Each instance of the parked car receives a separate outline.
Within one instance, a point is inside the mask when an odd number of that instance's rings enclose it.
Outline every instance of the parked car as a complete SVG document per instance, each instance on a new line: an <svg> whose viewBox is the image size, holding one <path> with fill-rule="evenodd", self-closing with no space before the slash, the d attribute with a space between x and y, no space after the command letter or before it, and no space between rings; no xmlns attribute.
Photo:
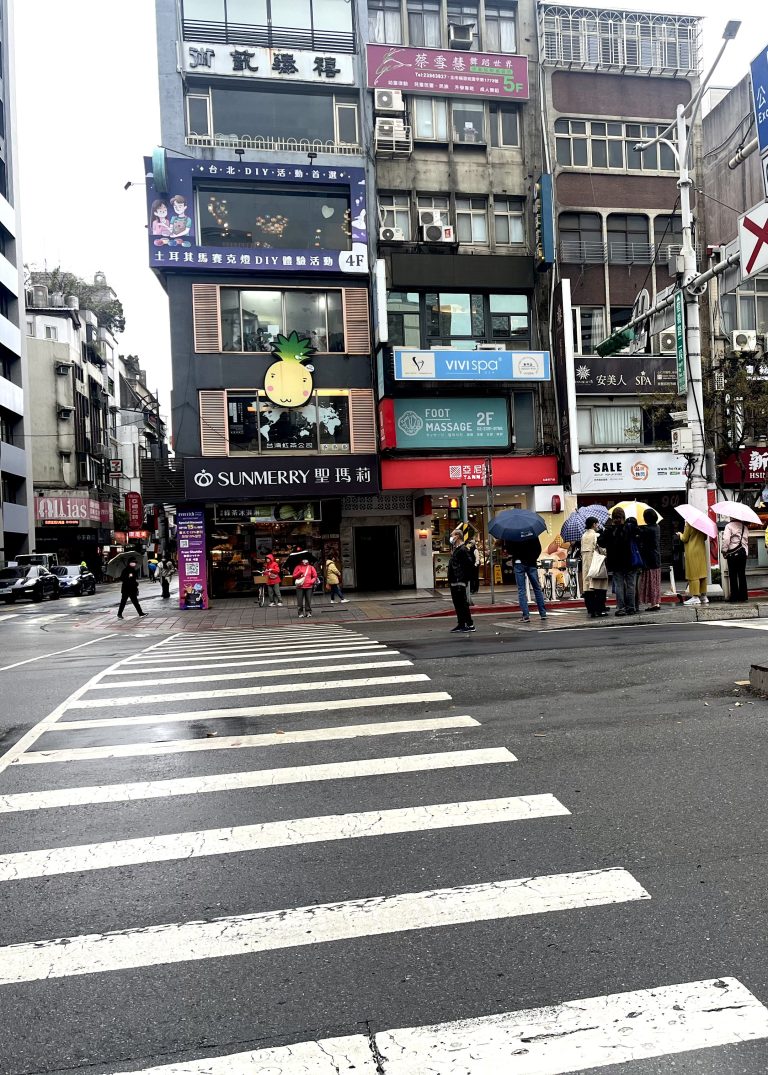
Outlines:
<svg viewBox="0 0 768 1075"><path fill-rule="evenodd" d="M96 593L96 584L95 577L90 570L83 569L78 565L53 566L52 572L59 580L61 596L74 595L79 596Z"/></svg>
<svg viewBox="0 0 768 1075"><path fill-rule="evenodd" d="M42 601L47 595L52 599L58 599L60 595L60 580L44 567L36 565L26 566L7 567L0 571L0 595L7 604L13 604L16 600L27 597L36 602Z"/></svg>

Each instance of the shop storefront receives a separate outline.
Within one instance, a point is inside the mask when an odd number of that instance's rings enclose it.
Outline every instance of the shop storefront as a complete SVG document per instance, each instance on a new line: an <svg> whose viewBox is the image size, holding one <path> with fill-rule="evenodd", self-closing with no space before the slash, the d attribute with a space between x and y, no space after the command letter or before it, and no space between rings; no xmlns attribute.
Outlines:
<svg viewBox="0 0 768 1075"><path fill-rule="evenodd" d="M768 448L764 443L744 448L727 459L721 471L721 484L727 491L727 499L737 499L752 506L763 522L764 526L768 527ZM765 538L765 531L753 526L749 531L749 547L747 565L749 586L764 586L768 580L768 549Z"/></svg>
<svg viewBox="0 0 768 1075"><path fill-rule="evenodd" d="M35 538L34 547L36 551L56 554L60 564L78 564L85 560L93 571L100 564L102 547L108 547L112 539L113 507L111 502L101 502L85 496L64 496L42 494L35 497Z"/></svg>

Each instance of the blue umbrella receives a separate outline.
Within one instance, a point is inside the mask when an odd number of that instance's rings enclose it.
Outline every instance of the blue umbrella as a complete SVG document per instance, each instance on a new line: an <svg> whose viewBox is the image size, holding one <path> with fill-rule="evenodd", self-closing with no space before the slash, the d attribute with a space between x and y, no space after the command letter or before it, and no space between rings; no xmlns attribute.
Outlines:
<svg viewBox="0 0 768 1075"><path fill-rule="evenodd" d="M596 518L601 526L605 525L609 517L609 511L604 505L597 504L577 508L577 511L583 516L584 520L591 517Z"/></svg>
<svg viewBox="0 0 768 1075"><path fill-rule="evenodd" d="M581 511L577 508L563 523L560 531L563 539L568 543L579 542L586 530L586 516L582 515Z"/></svg>
<svg viewBox="0 0 768 1075"><path fill-rule="evenodd" d="M546 523L542 517L533 511L518 509L507 509L497 514L490 523L489 530L490 534L500 540L513 541L521 541L535 537L547 529Z"/></svg>

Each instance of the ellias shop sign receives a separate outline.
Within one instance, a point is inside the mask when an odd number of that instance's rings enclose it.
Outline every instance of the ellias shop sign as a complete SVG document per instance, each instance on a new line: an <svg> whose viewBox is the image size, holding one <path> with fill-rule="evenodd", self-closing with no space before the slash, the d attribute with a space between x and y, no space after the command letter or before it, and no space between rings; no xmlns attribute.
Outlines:
<svg viewBox="0 0 768 1075"><path fill-rule="evenodd" d="M472 447L509 447L510 434L507 403L504 398L484 398L468 399L432 397L428 398L383 400L381 404L381 430L389 433L382 447L408 449L432 449Z"/></svg>
<svg viewBox="0 0 768 1075"><path fill-rule="evenodd" d="M269 500L296 498L375 494L379 492L377 455L353 455L326 460L316 457L310 461L297 456L271 456L260 458L189 458L184 461L186 499L208 501L261 497Z"/></svg>

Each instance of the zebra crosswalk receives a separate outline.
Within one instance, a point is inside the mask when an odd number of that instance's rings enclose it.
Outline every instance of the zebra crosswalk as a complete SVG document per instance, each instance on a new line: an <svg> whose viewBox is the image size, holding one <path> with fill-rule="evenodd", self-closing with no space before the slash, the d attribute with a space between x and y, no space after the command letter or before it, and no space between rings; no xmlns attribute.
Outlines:
<svg viewBox="0 0 768 1075"><path fill-rule="evenodd" d="M0 891L21 910L0 922L0 1011L0 1074L85 1066L104 1075L237 1075L353 1073L357 1075L556 1075L768 1038L768 1008L735 977L654 985L593 996L553 997L553 1006L461 1011L463 992L450 977L432 984L456 1019L403 1021L394 985L375 1022L365 992L392 966L393 981L407 982L409 967L425 968L445 938L458 962L491 960L500 946L515 948L518 972L525 957L526 927L600 915L618 931L632 907L639 916L655 895L620 862L576 870L570 862L521 873L510 864L536 864L535 844L576 818L550 787L530 787L524 755L488 741L481 722L396 649L341 626L302 626L169 637L97 673L0 758ZM423 986L408 1013L434 1013L436 999ZM61 1009L71 1018L71 1041L52 1020ZM19 1022L31 1007L37 1018Z"/></svg>

